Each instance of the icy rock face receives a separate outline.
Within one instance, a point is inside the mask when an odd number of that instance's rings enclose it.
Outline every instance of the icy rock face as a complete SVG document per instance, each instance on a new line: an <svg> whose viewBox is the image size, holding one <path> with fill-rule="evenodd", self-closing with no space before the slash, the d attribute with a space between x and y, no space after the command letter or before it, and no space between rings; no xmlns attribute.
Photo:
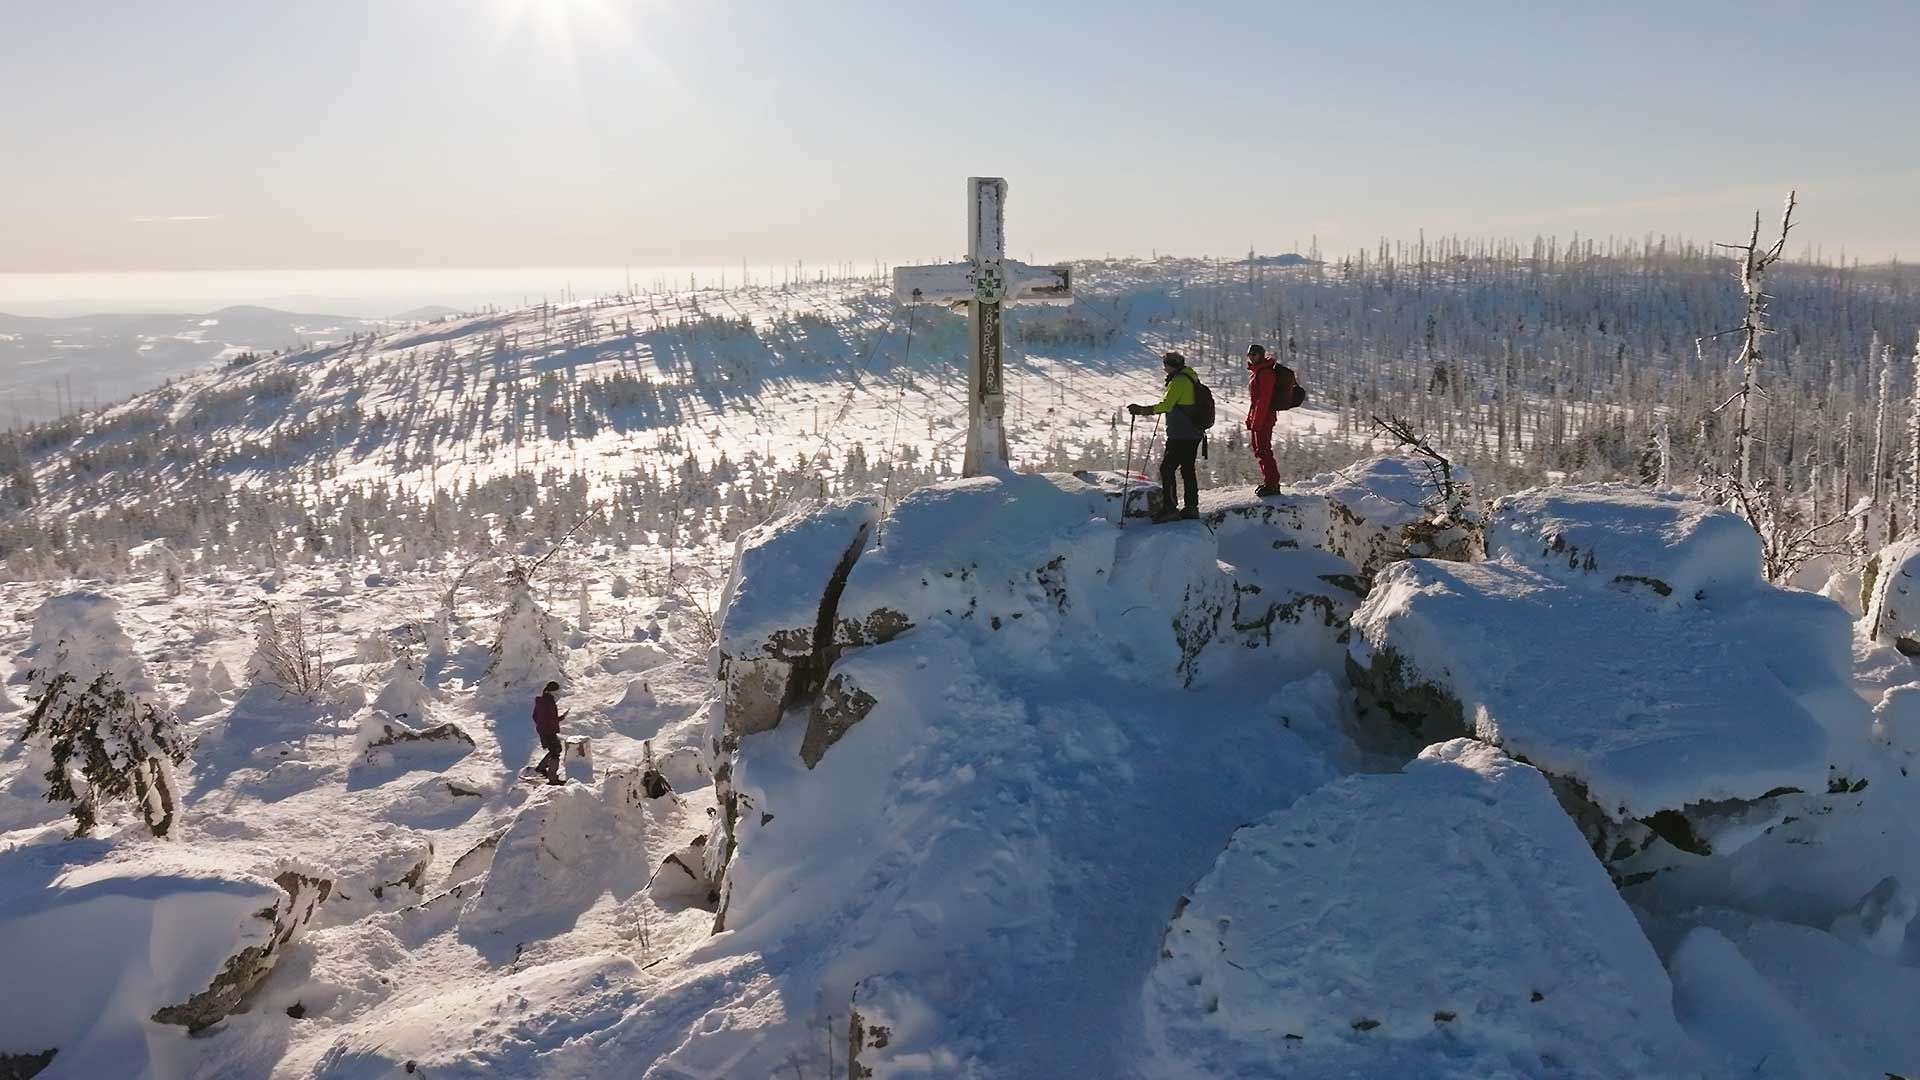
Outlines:
<svg viewBox="0 0 1920 1080"><path fill-rule="evenodd" d="M64 1076L139 1075L147 1060L147 1023L178 1025L196 1033L228 1016L277 963L310 922L328 891L327 883L295 871L272 878L189 865L167 868L102 864L64 872L47 887L0 904L0 953L10 971L35 974L36 992L12 994L0 1023L0 1053L35 1053L56 1049Z"/></svg>
<svg viewBox="0 0 1920 1080"><path fill-rule="evenodd" d="M1888 546L1876 555L1870 572L1872 576L1864 619L1870 639L1890 642L1905 656L1920 656L1920 539L1905 539Z"/></svg>
<svg viewBox="0 0 1920 1080"><path fill-rule="evenodd" d="M1585 487L1569 500L1531 492L1495 517L1492 561L1472 565L1414 560L1387 569L1354 619L1348 672L1369 703L1431 739L1465 734L1497 745L1550 774L1604 858L1622 858L1645 846L1649 835L1608 835L1606 824L1640 821L1679 849L1703 855L1756 832L1749 803L1783 792L1820 792L1859 774L1868 728L1866 708L1851 686L1851 622L1842 608L1814 594L1772 588L1758 578L1758 552L1713 512L1629 490L1616 507L1604 488ZM1739 821L1716 843L1706 819L1730 814ZM1661 536L1674 536L1679 552L1662 555Z"/></svg>
<svg viewBox="0 0 1920 1080"><path fill-rule="evenodd" d="M738 540L734 571L723 596L718 648L726 730L737 735L769 730L779 722L781 712L824 678L824 654L836 599L877 518L877 506L866 499L810 505L793 514L749 531Z"/></svg>
<svg viewBox="0 0 1920 1080"><path fill-rule="evenodd" d="M1288 809L1240 830L1167 927L1159 962L1145 990L1148 1036L1161 1060L1195 1075L1686 1076L1693 1055L1673 1015L1668 977L1633 916L1558 805L1542 774L1479 742L1458 740L1430 747L1398 774L1351 776L1306 795ZM1419 901L1411 904L1393 882L1419 882Z"/></svg>
<svg viewBox="0 0 1920 1080"><path fill-rule="evenodd" d="M1707 590L1747 591L1761 586L1761 544L1758 534L1739 516L1690 496L1626 483L1601 483L1538 488L1502 498L1494 504L1486 536L1488 555L1524 566L1575 587L1641 588L1678 601L1690 600Z"/></svg>

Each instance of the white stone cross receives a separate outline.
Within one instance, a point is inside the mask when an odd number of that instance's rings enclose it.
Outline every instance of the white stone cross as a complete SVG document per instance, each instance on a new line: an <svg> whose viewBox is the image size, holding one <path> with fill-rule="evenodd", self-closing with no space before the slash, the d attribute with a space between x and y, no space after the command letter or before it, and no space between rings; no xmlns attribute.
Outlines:
<svg viewBox="0 0 1920 1080"><path fill-rule="evenodd" d="M970 477L1006 465L1009 456L1005 425L1005 399L1002 365L1001 311L1003 304L1019 302L1066 304L1072 301L1070 270L1067 266L1035 267L1005 258L1004 209L1007 185L1003 178L972 177L967 180L969 224L968 261L964 263L894 268L895 298L904 303L935 303L967 308L971 330L971 359L968 384L969 416L963 475Z"/></svg>

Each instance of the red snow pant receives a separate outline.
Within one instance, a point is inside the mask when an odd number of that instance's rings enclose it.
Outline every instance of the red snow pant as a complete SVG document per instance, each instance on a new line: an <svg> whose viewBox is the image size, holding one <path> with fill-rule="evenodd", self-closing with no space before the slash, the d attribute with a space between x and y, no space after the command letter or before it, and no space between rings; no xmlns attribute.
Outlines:
<svg viewBox="0 0 1920 1080"><path fill-rule="evenodd" d="M1250 429L1251 447L1260 467L1263 486L1278 486L1280 481L1279 472L1272 448L1272 426Z"/></svg>

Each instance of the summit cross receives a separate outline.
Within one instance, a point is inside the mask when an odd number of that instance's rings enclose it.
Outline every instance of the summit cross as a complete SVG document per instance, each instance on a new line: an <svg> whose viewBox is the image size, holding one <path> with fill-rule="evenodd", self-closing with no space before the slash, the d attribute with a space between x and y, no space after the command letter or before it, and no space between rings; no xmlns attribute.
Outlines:
<svg viewBox="0 0 1920 1080"><path fill-rule="evenodd" d="M1005 395L1002 360L1001 312L1004 304L1019 302L1064 304L1072 301L1070 269L1066 266L1036 267L1005 258L1004 207L1008 183L1002 178L972 177L967 182L969 230L968 259L963 263L894 268L895 299L906 304L934 303L967 308L971 332L968 390L968 424L963 476L971 477L1006 466L1009 456L1005 422Z"/></svg>

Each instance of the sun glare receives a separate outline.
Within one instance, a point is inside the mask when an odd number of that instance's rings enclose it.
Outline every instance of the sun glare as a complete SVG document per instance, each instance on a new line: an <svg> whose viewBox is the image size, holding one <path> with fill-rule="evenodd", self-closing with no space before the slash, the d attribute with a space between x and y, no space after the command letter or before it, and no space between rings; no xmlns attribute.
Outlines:
<svg viewBox="0 0 1920 1080"><path fill-rule="evenodd" d="M543 47L561 50L570 60L574 50L587 40L612 40L618 44L630 36L629 16L641 5L613 0L494 0L496 30L507 39L531 33Z"/></svg>

